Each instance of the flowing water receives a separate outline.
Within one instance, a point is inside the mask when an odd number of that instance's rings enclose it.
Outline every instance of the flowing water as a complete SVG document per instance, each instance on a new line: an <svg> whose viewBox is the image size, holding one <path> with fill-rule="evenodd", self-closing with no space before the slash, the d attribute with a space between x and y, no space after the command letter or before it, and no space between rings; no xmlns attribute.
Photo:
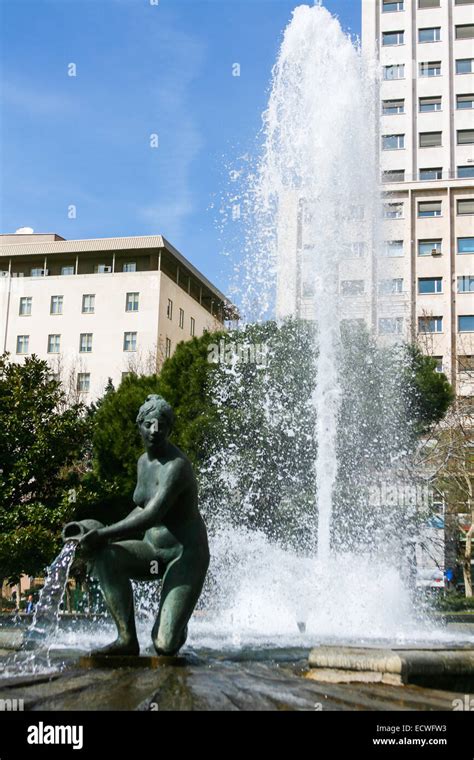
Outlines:
<svg viewBox="0 0 474 760"><path fill-rule="evenodd" d="M59 626L59 617L70 569L74 558L77 546L77 541L70 540L65 542L59 554L49 568L35 608L32 622L26 634L26 642L36 641L45 643L50 638L56 634Z"/></svg>

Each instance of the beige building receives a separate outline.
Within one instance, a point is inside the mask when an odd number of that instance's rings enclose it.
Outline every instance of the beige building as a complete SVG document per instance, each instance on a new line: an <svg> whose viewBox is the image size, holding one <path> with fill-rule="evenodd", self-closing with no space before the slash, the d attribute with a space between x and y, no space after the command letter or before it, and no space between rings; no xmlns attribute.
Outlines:
<svg viewBox="0 0 474 760"><path fill-rule="evenodd" d="M459 393L474 396L474 0L362 0L362 46L368 57L379 57L381 70L380 97L380 165L384 195L384 239L393 252L393 272L406 298L411 337L437 359Z"/></svg>
<svg viewBox="0 0 474 760"><path fill-rule="evenodd" d="M9 352L12 358L20 361L33 354L48 361L54 373L58 374L71 395L89 402L101 396L110 377L117 388L126 372L151 373L159 369L165 358L172 355L178 343L224 327L231 306L223 294L210 282L161 235L154 236L68 240L54 234L16 234L0 236L0 330L1 350Z"/></svg>

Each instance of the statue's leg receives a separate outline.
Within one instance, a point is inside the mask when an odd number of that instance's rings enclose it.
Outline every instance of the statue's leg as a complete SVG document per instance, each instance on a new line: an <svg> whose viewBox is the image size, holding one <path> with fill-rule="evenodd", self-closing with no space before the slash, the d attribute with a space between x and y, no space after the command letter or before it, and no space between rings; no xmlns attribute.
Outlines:
<svg viewBox="0 0 474 760"><path fill-rule="evenodd" d="M186 641L187 633L187 625L201 593L209 563L209 555L205 546L200 548L185 549L180 557L171 562L164 573L161 593L159 614L153 628L152 637L155 649L159 655L175 655Z"/></svg>
<svg viewBox="0 0 474 760"><path fill-rule="evenodd" d="M117 638L113 643L105 647L95 650L90 654L117 655L139 655L139 646L136 631L134 609L133 593L131 579L142 580L151 580L150 572L151 562L156 560L156 555L151 546L143 541L124 541L107 545L97 552L92 562L91 574L98 579L107 606L116 624L118 633Z"/></svg>

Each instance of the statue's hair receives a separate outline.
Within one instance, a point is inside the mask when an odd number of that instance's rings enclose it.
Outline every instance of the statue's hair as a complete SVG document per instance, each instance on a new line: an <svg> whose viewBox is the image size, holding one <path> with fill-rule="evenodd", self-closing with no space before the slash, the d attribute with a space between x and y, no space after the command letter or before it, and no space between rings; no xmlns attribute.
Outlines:
<svg viewBox="0 0 474 760"><path fill-rule="evenodd" d="M174 423L174 414L171 406L164 398L156 394L149 394L140 408L136 420L137 424L140 424L150 412L155 412L157 415L161 413L165 416L171 429Z"/></svg>

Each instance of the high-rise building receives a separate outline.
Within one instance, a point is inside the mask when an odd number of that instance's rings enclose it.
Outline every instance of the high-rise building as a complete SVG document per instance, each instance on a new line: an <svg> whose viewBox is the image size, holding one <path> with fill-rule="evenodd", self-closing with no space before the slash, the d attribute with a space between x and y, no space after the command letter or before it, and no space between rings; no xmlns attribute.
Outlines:
<svg viewBox="0 0 474 760"><path fill-rule="evenodd" d="M474 0L362 0L362 46L366 55L379 59L381 72L379 153L382 189L384 196L384 237L387 247L393 247L393 275L406 293L412 340L416 340L425 351L435 357L459 394L474 396Z"/></svg>
<svg viewBox="0 0 474 760"><path fill-rule="evenodd" d="M133 372L150 374L158 370L166 357L171 356L179 342L200 336L206 331L220 330L229 316L231 306L223 294L168 242L161 235L81 240L67 240L55 234L0 235L0 328L1 350L19 362L33 354L48 361L54 374L58 375L70 393L86 401L91 401L102 395L109 379L117 386L125 374Z"/></svg>

